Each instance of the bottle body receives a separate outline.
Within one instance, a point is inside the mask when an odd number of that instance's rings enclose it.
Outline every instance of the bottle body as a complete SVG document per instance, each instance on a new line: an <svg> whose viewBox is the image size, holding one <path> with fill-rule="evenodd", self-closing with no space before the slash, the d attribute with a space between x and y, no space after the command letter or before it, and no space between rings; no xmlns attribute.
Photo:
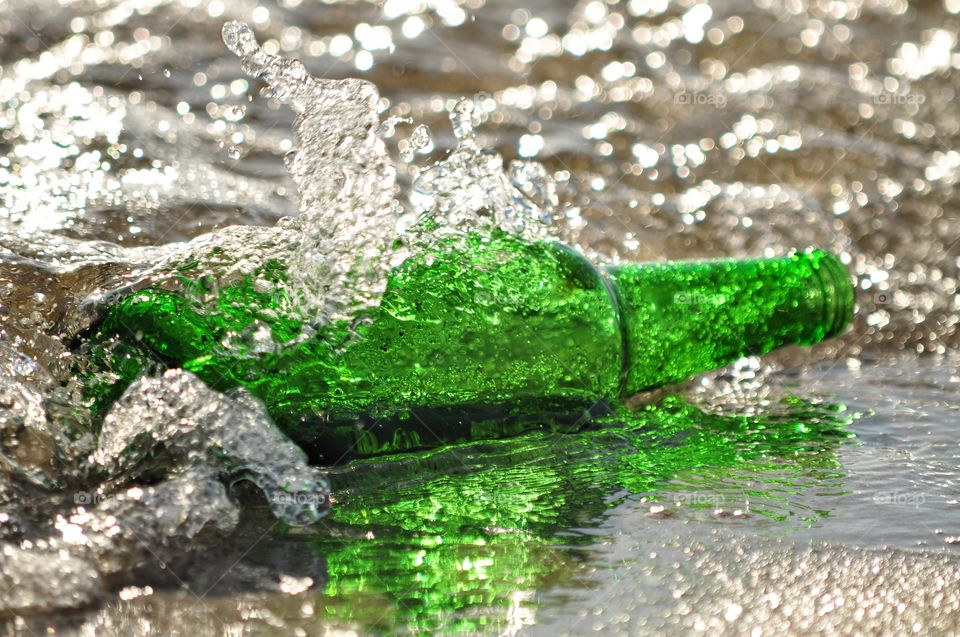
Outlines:
<svg viewBox="0 0 960 637"><path fill-rule="evenodd" d="M331 324L308 335L295 319L282 319L276 309L284 304L282 284L266 294L245 280L207 296L152 288L131 295L110 308L98 334L91 339L94 354L119 385L155 363L187 369L218 390L244 386L265 401L269 413L294 440L325 461L518 433L535 426L569 428L602 411L606 400L723 365L747 353L762 353L783 344L816 342L831 333L817 304L827 298L817 274L822 252L779 260L626 266L598 270L580 254L558 244L526 241L503 234L488 236L472 235L411 257L393 272L380 306L354 325ZM236 339L237 334L260 333L259 341ZM690 298L707 303L706 309L693 307ZM281 264L272 275L284 277Z"/></svg>
<svg viewBox="0 0 960 637"><path fill-rule="evenodd" d="M502 233L491 237L475 235L409 258L393 272L379 307L355 326L330 325L305 338L274 317L284 299L259 293L246 281L210 294L149 289L130 295L111 307L93 339L95 355L119 386L155 365L183 367L220 391L243 385L263 400L277 424L312 455L331 463L345 456L358 456L430 446L459 440L503 437L537 426L568 427L602 408L603 399L617 396L624 362L618 309L604 276L579 254L556 243L527 242ZM253 323L268 327L275 339L288 345L258 352L236 341L226 348L223 344L228 335L250 330ZM107 398L99 400L105 407L116 390L109 386Z"/></svg>

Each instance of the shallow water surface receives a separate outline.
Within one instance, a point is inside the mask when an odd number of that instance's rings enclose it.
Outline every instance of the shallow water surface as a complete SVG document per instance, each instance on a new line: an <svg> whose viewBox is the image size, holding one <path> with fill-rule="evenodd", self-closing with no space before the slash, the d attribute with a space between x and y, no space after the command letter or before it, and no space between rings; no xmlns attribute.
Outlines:
<svg viewBox="0 0 960 637"><path fill-rule="evenodd" d="M960 411L957 343L960 218L956 196L960 4L898 0L699 2L693 0L506 3L492 0L223 2L218 0L5 1L0 14L0 634L161 635L472 634L954 634L960 630L960 451L954 425ZM536 434L317 468L276 431L260 404L245 392L218 393L181 371L142 380L113 408L97 440L74 382L79 336L97 317L96 305L213 246L244 257L229 265L231 277L278 256L300 265L299 298L318 323L374 302L390 265L405 255L390 239L427 212L449 232L485 222L528 237L557 236L602 261L771 256L815 246L837 252L857 280L857 316L847 335L811 349L790 348L645 395L576 434ZM351 269L358 253L377 264L360 275ZM332 512L318 520L329 479ZM272 347L274 341L252 334L249 347Z"/></svg>

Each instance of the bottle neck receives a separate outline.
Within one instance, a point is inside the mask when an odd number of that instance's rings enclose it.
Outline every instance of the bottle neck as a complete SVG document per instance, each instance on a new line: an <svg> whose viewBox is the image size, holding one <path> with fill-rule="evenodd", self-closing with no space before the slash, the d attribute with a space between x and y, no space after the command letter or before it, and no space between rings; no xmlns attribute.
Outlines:
<svg viewBox="0 0 960 637"><path fill-rule="evenodd" d="M788 344L809 345L842 333L852 318L854 302L852 282L845 268L835 256L822 250L784 258L622 265L606 267L620 308L625 345L625 370L622 390L626 394L685 379L692 375L725 365L743 356L763 354Z"/></svg>

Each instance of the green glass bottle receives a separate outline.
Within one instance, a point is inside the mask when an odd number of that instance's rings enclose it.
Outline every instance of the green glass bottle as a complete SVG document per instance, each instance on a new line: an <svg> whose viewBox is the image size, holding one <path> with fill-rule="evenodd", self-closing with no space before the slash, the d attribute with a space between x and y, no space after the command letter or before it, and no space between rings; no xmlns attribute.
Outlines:
<svg viewBox="0 0 960 637"><path fill-rule="evenodd" d="M276 422L296 441L324 461L435 445L458 440L504 437L535 427L570 428L605 410L608 400L684 379L749 354L761 354L787 344L811 344L841 333L851 319L854 301L850 276L836 257L822 250L775 259L625 265L597 268L577 252L557 243L527 241L496 231L445 240L407 259L392 272L380 305L349 325L339 322L308 333L297 317L282 310L292 305L287 295L285 265L274 260L249 277L222 287L204 278L192 279L190 264L179 270L176 286L154 286L127 296L107 309L105 317L83 347L87 355L86 391L99 412L138 374L164 367L183 367L220 391L243 385L263 400Z"/></svg>

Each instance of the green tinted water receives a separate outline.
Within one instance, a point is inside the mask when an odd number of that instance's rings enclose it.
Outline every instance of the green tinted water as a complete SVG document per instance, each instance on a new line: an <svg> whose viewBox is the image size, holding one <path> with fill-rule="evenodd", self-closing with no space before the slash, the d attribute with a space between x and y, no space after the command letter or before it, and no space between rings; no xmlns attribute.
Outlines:
<svg viewBox="0 0 960 637"><path fill-rule="evenodd" d="M480 631L491 621L502 622L521 606L531 608L533 592L545 586L578 585L577 546L595 539L574 529L595 526L606 509L642 496L667 506L662 512L653 504L652 515L667 515L678 506L709 515L750 517L800 526L814 525L827 511L797 506L807 493L842 492L844 474L834 451L852 436L846 428L853 418L841 405L816 405L792 398L760 417L712 415L672 397L632 412L624 409L596 424L596 428L573 435L535 435L352 463L333 472L336 501L331 518L310 534L312 545L326 558L328 579L322 600L325 615L351 624L386 629L395 625L447 634ZM485 614L470 613L471 608L485 608Z"/></svg>

